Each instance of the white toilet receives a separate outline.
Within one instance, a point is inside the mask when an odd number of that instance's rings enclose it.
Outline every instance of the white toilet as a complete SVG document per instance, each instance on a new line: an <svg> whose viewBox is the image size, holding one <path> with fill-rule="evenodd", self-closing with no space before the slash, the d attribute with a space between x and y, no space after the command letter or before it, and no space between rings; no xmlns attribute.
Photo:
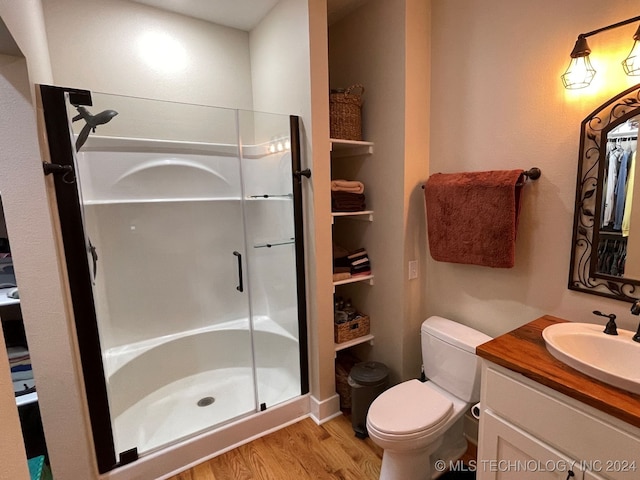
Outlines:
<svg viewBox="0 0 640 480"><path fill-rule="evenodd" d="M368 411L366 424L369 436L374 443L384 449L380 480L429 480L442 474L432 467L437 460L444 460L446 465L460 457L468 447L463 432L464 413L468 410L471 404L479 401L480 385L480 362L474 351L477 346L490 340L489 336L463 325L441 317L433 316L424 321L421 328L422 357L427 381L409 380L386 390L373 401Z"/></svg>

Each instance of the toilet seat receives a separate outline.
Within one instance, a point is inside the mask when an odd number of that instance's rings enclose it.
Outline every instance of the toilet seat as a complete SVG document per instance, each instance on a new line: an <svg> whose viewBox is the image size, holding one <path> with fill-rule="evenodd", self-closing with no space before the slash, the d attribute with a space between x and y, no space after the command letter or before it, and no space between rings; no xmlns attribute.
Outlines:
<svg viewBox="0 0 640 480"><path fill-rule="evenodd" d="M369 409L367 418L368 428L375 430L375 436L384 437L390 440L417 438L428 436L439 429L453 414L454 406L451 400L418 380L414 379L399 384L384 392L374 400Z"/></svg>

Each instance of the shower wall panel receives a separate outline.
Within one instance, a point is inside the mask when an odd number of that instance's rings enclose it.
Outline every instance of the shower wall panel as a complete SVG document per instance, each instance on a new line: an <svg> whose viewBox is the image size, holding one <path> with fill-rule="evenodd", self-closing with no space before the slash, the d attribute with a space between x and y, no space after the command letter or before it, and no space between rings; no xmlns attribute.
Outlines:
<svg viewBox="0 0 640 480"><path fill-rule="evenodd" d="M242 246L242 231L240 222L240 205L238 201L211 200L194 202L162 202L94 205L85 208L96 220L96 224L107 227L87 231L99 255L96 286L104 290L106 301L101 324L104 349L133 343L247 317L246 298L236 290L237 280L237 264L232 252Z"/></svg>
<svg viewBox="0 0 640 480"><path fill-rule="evenodd" d="M96 305L99 310L101 338L105 350L235 320L248 318L246 299L236 288L238 281L237 259L232 252L245 248L242 221L240 181L237 157L208 155L190 152L187 146L180 148L173 142L155 142L122 139L90 138L78 159L79 180L82 190L88 238L96 251L98 259L95 273ZM145 151L121 152L127 143Z"/></svg>

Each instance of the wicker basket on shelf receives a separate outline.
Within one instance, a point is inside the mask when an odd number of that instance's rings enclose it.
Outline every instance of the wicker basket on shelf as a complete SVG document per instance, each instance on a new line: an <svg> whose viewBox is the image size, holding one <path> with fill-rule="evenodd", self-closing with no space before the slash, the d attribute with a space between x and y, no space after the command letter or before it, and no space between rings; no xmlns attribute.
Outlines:
<svg viewBox="0 0 640 480"><path fill-rule="evenodd" d="M345 90L332 90L330 93L330 137L337 139L354 140L358 141L362 140L362 122L361 118L362 96L364 92L364 87L360 84L355 84Z"/></svg>
<svg viewBox="0 0 640 480"><path fill-rule="evenodd" d="M358 314L354 319L343 323L337 324L334 323L334 339L335 343L343 343L365 335L368 335L370 331L370 320L368 315Z"/></svg>

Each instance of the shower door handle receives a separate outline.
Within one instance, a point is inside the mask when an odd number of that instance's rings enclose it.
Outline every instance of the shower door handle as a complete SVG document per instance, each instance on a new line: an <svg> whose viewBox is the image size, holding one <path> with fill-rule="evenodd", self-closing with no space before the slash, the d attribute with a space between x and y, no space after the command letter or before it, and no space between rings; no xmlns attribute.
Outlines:
<svg viewBox="0 0 640 480"><path fill-rule="evenodd" d="M88 239L89 247L89 251L91 255L92 259L93 271L93 282L95 285L95 281L97 274L97 266L98 258L97 251L94 245L93 246L90 239Z"/></svg>
<svg viewBox="0 0 640 480"><path fill-rule="evenodd" d="M243 292L243 284L242 263L242 256L239 252L235 251L234 250L233 255L237 257L238 267L238 280L239 284L236 288L238 291Z"/></svg>

